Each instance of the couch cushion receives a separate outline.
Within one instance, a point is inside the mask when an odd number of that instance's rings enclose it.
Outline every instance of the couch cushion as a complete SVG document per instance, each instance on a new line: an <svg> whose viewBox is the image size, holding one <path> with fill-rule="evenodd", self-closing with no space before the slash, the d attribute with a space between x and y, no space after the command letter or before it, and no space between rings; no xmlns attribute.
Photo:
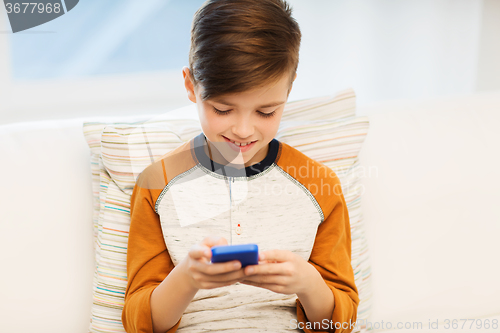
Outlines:
<svg viewBox="0 0 500 333"><path fill-rule="evenodd" d="M499 155L500 131L500 91L457 96L448 96L425 100L402 100L378 102L358 108L359 113L370 116L370 131L360 155L363 171L362 183L365 193L363 197L363 213L366 221L373 271L373 321L392 321L395 327L397 321L422 321L425 327L429 320L457 319L461 325L460 318L484 318L494 313L500 313L500 293L498 256L500 252L500 219L499 208L500 196Z"/></svg>
<svg viewBox="0 0 500 333"><path fill-rule="evenodd" d="M92 202L88 147L81 133L82 119L70 119L18 123L0 126L0 169L2 176L0 196L0 246L2 269L0 281L3 286L0 296L0 332L82 332L87 325L92 301L91 295L94 263L92 247Z"/></svg>

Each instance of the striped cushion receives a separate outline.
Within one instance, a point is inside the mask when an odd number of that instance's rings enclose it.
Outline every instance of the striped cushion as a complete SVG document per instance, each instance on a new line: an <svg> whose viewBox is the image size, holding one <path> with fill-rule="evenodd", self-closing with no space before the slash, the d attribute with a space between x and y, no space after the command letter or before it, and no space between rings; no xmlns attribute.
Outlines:
<svg viewBox="0 0 500 333"><path fill-rule="evenodd" d="M126 193L131 195L137 178L142 171L150 164L163 155L176 148L184 142L183 137L190 138L200 133L201 129L199 122L194 120L164 120L164 121L141 125L113 125L107 126L103 129L101 139L101 155L104 166L117 186Z"/></svg>
<svg viewBox="0 0 500 333"><path fill-rule="evenodd" d="M157 118L130 123L120 122L110 123L90 122L84 123L84 133L92 154L91 163L94 197L94 241L96 264L94 275L93 298L89 332L125 332L121 322L121 314L124 303L124 296L127 283L126 260L130 213L130 199L137 176L151 163L201 132L199 121L191 119L163 119ZM355 95L353 89L347 89L334 96L321 97L288 103L286 107L276 138L294 147L310 157L333 169L340 178L350 217L352 245L352 265L360 298L358 319L368 319L371 307L370 268L366 240L360 206L361 191L358 155L369 127L368 117L355 117Z"/></svg>
<svg viewBox="0 0 500 333"><path fill-rule="evenodd" d="M355 94L353 89L349 88L330 96L324 96L291 102L287 103L281 121L296 120L303 120L307 121L312 120L329 120L346 118L355 116L356 104Z"/></svg>

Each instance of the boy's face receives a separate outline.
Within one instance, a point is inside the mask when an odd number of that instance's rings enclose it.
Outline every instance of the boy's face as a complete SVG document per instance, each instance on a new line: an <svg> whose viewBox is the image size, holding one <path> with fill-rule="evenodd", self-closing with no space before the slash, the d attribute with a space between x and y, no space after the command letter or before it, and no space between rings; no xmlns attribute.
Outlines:
<svg viewBox="0 0 500 333"><path fill-rule="evenodd" d="M229 162L237 168L248 167L263 160L267 155L269 142L274 138L278 130L283 111L291 89L288 75L283 76L279 81L245 92L228 94L204 101L200 98L202 86L198 85L195 90L189 75L189 67L183 67L183 74L189 99L196 104L202 129L209 143L210 151L205 147L205 151L214 161L224 165ZM252 142L248 147L239 147L229 140L241 143Z"/></svg>

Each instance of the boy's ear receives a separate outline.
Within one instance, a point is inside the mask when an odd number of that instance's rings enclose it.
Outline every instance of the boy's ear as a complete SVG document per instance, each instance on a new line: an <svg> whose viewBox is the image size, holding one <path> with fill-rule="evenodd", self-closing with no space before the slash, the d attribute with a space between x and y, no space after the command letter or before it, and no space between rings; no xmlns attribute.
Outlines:
<svg viewBox="0 0 500 333"><path fill-rule="evenodd" d="M194 85L191 79L190 72L189 68L185 65L182 70L183 75L184 79L184 83L187 93L189 100L190 100L194 103L196 103L196 95L194 89Z"/></svg>

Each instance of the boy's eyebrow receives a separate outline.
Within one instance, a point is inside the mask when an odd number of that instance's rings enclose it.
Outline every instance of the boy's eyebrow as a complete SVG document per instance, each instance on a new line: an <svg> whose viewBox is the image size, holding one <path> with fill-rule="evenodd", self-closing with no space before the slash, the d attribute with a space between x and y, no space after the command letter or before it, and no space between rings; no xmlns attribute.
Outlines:
<svg viewBox="0 0 500 333"><path fill-rule="evenodd" d="M258 108L266 108L275 106L280 105L285 103L287 101L276 101L278 102L273 102L263 105L259 106ZM215 99L214 101L218 103L233 107L235 105L228 102L224 100L220 99Z"/></svg>

